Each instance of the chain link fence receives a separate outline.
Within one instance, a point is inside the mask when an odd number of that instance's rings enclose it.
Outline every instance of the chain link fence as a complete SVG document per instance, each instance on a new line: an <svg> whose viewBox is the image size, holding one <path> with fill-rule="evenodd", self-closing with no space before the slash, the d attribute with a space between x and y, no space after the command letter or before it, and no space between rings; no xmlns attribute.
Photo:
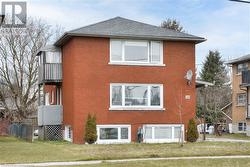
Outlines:
<svg viewBox="0 0 250 167"><path fill-rule="evenodd" d="M13 123L10 124L8 128L8 135L23 139L27 141L32 142L36 137L36 133L33 133L38 129L37 125L35 125L33 120L24 120L23 122Z"/></svg>

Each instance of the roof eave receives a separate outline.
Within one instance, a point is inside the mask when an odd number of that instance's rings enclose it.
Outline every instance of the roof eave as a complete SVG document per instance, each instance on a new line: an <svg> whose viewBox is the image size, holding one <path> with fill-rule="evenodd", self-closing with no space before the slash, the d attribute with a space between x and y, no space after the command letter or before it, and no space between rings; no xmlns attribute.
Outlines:
<svg viewBox="0 0 250 167"><path fill-rule="evenodd" d="M112 35L94 34L88 34L70 33L64 33L54 44L54 45L60 47L64 45L70 38L75 37L95 37L112 38L124 38L141 39L148 39L161 40L178 41L186 41L195 42L195 44L197 44L206 41L206 39L204 38L199 37L195 38L195 37L190 38L186 37L174 37L170 36L166 37L146 36L142 36L136 35L138 36L130 35Z"/></svg>

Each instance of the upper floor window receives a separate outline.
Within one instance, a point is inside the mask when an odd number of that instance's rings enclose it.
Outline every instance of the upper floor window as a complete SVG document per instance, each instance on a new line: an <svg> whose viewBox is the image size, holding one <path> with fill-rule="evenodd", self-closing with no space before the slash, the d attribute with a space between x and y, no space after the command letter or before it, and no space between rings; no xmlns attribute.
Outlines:
<svg viewBox="0 0 250 167"><path fill-rule="evenodd" d="M149 109L156 108L162 108L163 104L163 96L162 85L154 84L155 85L147 84L111 84L110 101L110 107L115 109L120 108L134 109L135 108L144 108L142 109L149 108Z"/></svg>
<svg viewBox="0 0 250 167"><path fill-rule="evenodd" d="M248 63L240 63L242 64L238 64L237 67L237 74L241 74L242 71L244 71L248 70Z"/></svg>
<svg viewBox="0 0 250 167"><path fill-rule="evenodd" d="M162 41L154 41L134 40L127 40L115 39L111 39L110 42L110 59L111 63L124 64L143 64L162 65L163 63L163 45Z"/></svg>
<svg viewBox="0 0 250 167"><path fill-rule="evenodd" d="M243 106L242 105L244 106L246 103L246 94L244 93L241 93L237 94L237 105Z"/></svg>

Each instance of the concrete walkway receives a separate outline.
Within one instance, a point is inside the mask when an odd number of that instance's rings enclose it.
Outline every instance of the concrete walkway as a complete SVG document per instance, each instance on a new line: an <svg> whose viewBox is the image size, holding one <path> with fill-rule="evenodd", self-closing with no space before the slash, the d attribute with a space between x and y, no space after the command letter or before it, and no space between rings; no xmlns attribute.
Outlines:
<svg viewBox="0 0 250 167"><path fill-rule="evenodd" d="M65 162L53 162L39 163L35 163L17 164L4 164L0 165L0 167L28 167L32 166L36 167L40 166L66 166L81 165L100 164L104 162L109 163L129 162L136 161L148 161L167 160L181 160L200 159L228 159L245 158L249 158L250 160L250 155L235 155L231 156L202 156L184 157L175 157L157 158L144 158L130 159L112 160L102 160L84 161Z"/></svg>

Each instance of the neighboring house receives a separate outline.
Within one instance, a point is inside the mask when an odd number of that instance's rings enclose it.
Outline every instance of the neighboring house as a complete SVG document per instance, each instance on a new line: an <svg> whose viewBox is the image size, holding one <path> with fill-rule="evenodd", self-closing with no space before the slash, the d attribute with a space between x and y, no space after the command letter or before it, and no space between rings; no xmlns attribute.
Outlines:
<svg viewBox="0 0 250 167"><path fill-rule="evenodd" d="M249 69L250 65L250 54L243 56L236 59L234 59L228 62L228 64L232 66L232 85L233 95L232 100L233 98L232 107L232 132L235 133L247 133L247 135L250 135L250 122L249 120L250 116L250 112L248 112L249 108L250 100L249 95L250 77L250 73Z"/></svg>
<svg viewBox="0 0 250 167"><path fill-rule="evenodd" d="M84 143L84 134L86 120L89 113L96 115L98 139L96 143L125 143L137 141L137 132L143 132L143 142L178 142L184 135L187 129L188 120L195 116L196 103L195 90L195 77L190 74L195 72L195 44L205 41L204 38L199 37L119 17L111 19L67 32L52 46L48 46L44 48L38 53L39 59L39 93L38 123L40 127L41 134L50 138L52 134L60 138L60 134L56 130L61 127L64 129L64 139L76 143ZM186 78L191 78L191 82L187 82ZM185 77L187 70L189 75Z"/></svg>

